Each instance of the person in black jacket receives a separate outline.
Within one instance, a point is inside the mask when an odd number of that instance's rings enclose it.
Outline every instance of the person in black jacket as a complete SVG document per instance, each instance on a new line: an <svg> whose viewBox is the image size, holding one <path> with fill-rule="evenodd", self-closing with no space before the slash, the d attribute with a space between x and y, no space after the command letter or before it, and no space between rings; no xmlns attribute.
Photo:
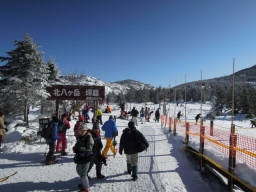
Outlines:
<svg viewBox="0 0 256 192"><path fill-rule="evenodd" d="M123 149L126 155L127 161L127 168L128 174L132 174L132 180L135 181L137 180L138 162L138 153L143 151L147 149L149 145L142 133L137 130L133 121L130 121L128 124L128 128L125 129L122 134L120 141L119 152L121 156L123 151Z"/></svg>
<svg viewBox="0 0 256 192"><path fill-rule="evenodd" d="M196 122L196 125L201 116L200 112L199 114L197 114L195 118Z"/></svg>
<svg viewBox="0 0 256 192"><path fill-rule="evenodd" d="M81 180L81 184L79 184L80 189L81 188L80 192L87 192L89 191L89 187L88 172L90 163L92 156L92 150L94 145L94 141L91 134L88 130L88 128L85 123L80 128L80 135L74 147L73 146L73 151L75 154L74 161L77 165L76 166L76 170Z"/></svg>
<svg viewBox="0 0 256 192"><path fill-rule="evenodd" d="M132 117L132 118L131 122L132 120L136 126L138 125L137 122L137 118L139 113L137 109L134 107L133 107L132 111L130 113Z"/></svg>
<svg viewBox="0 0 256 192"><path fill-rule="evenodd" d="M96 165L96 175L98 179L102 179L106 177L105 176L101 174L102 164L104 163L106 166L106 159L102 156L101 151L103 147L103 146L99 132L100 132L99 124L97 122L96 125L95 123L91 132L94 142L93 151L92 149L93 154L92 158L90 162L88 173L89 173L94 164Z"/></svg>
<svg viewBox="0 0 256 192"><path fill-rule="evenodd" d="M158 122L159 122L160 116L160 108L158 108L155 113L155 121Z"/></svg>

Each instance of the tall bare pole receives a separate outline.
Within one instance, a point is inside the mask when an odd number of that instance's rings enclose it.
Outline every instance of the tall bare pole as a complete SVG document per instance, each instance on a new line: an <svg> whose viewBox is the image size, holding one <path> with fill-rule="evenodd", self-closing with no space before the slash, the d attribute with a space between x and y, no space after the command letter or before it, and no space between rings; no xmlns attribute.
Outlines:
<svg viewBox="0 0 256 192"><path fill-rule="evenodd" d="M235 137L235 133L234 116L234 111L235 105L234 107L235 97L235 74L234 70L235 66L235 58L233 58L233 70L232 87L232 116L231 125L230 142L229 159L229 171L233 176L234 172L235 164L236 157L234 155L233 157L234 148L235 140L234 142ZM234 186L234 182L232 177L230 177L229 180L228 184L230 188L230 191L232 191Z"/></svg>
<svg viewBox="0 0 256 192"><path fill-rule="evenodd" d="M201 73L201 88L200 86L201 93L201 97L200 110L200 115L201 113L200 118L200 126L204 125L203 124L202 111L203 96L203 87L202 74L202 70Z"/></svg>
<svg viewBox="0 0 256 192"><path fill-rule="evenodd" d="M168 106L169 109L168 110L168 118L170 115L170 101L169 99ZM171 94L170 87L170 82L169 80L168 87L169 93L171 97L171 95L170 92ZM170 99L172 97L168 98Z"/></svg>
<svg viewBox="0 0 256 192"><path fill-rule="evenodd" d="M235 58L233 58L233 70L232 85L232 119L231 124L233 128L234 116L234 109L235 95L235 75L234 71L235 65ZM230 132L234 133L234 129L233 131Z"/></svg>
<svg viewBox="0 0 256 192"><path fill-rule="evenodd" d="M175 120L176 116L175 118L176 114L176 104L177 106L176 101L176 86L175 88L176 84L176 80L175 82L174 89L174 113L173 117L174 115L173 119Z"/></svg>
<svg viewBox="0 0 256 192"><path fill-rule="evenodd" d="M187 121L186 108L186 73L185 75L185 97L184 95L185 99L185 124Z"/></svg>

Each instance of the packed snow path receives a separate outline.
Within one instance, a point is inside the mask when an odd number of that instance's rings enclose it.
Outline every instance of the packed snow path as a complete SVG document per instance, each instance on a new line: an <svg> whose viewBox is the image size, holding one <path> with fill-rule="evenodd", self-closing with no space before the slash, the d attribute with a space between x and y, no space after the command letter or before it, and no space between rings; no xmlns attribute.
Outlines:
<svg viewBox="0 0 256 192"><path fill-rule="evenodd" d="M107 192L120 191L124 192L161 191L189 191L193 192L202 191L220 191L221 186L217 186L215 182L212 183L208 180L204 180L193 163L189 161L183 150L183 143L177 138L167 133L166 130L161 128L159 123L147 122L143 124L139 124L138 128L146 137L149 143L149 147L147 151L139 154L139 162L138 181L131 181L131 176L126 173L126 160L125 155L117 154L114 159L109 150L108 166L103 166L102 173L107 177L101 181L95 178L95 166L89 174L93 178L90 181L90 191L95 192ZM0 155L0 178L17 171L18 173L4 182L0 183L0 192L8 192L49 191L78 191L78 185L80 181L75 169L75 165L73 162L73 157L72 148L75 143L75 139L72 135L75 121L71 121L72 129L68 131L68 147L67 151L69 155L61 158L61 163L55 165L45 166L40 163L44 158L44 154L47 150L47 146L44 144L22 145L18 143L12 143L13 150L17 152L8 152ZM123 129L127 127L128 121L118 119L117 124L119 131L119 135L116 141L119 141ZM104 116L103 121L107 120L109 116ZM102 139L104 146L106 141Z"/></svg>

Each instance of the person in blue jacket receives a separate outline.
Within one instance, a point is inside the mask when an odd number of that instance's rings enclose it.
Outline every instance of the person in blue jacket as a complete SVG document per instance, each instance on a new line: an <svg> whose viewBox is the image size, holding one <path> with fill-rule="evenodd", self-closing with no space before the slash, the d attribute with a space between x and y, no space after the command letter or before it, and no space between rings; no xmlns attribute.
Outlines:
<svg viewBox="0 0 256 192"><path fill-rule="evenodd" d="M101 131L105 131L105 137L107 142L102 154L105 157L103 158L107 158L107 154L109 150L109 148L110 148L113 154L116 155L117 151L114 147L112 143L114 136L115 138L118 134L117 125L116 127L116 122L114 120L112 114L109 118L109 120L105 122L101 129L103 130Z"/></svg>
<svg viewBox="0 0 256 192"><path fill-rule="evenodd" d="M49 137L46 141L49 146L49 150L46 157L46 165L54 164L55 160L54 152L56 144L56 140L59 139L58 132L58 119L55 115L54 117L53 115L52 120L50 123L50 127L52 130L52 134L50 139Z"/></svg>

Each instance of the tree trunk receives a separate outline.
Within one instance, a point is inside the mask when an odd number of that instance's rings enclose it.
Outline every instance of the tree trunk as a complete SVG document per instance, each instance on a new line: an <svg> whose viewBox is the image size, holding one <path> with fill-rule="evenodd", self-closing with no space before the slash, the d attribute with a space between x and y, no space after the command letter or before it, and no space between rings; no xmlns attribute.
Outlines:
<svg viewBox="0 0 256 192"><path fill-rule="evenodd" d="M28 107L27 101L24 107L24 122L25 122L27 127L29 127L29 123L28 114L29 110L28 112L29 108L29 105Z"/></svg>

